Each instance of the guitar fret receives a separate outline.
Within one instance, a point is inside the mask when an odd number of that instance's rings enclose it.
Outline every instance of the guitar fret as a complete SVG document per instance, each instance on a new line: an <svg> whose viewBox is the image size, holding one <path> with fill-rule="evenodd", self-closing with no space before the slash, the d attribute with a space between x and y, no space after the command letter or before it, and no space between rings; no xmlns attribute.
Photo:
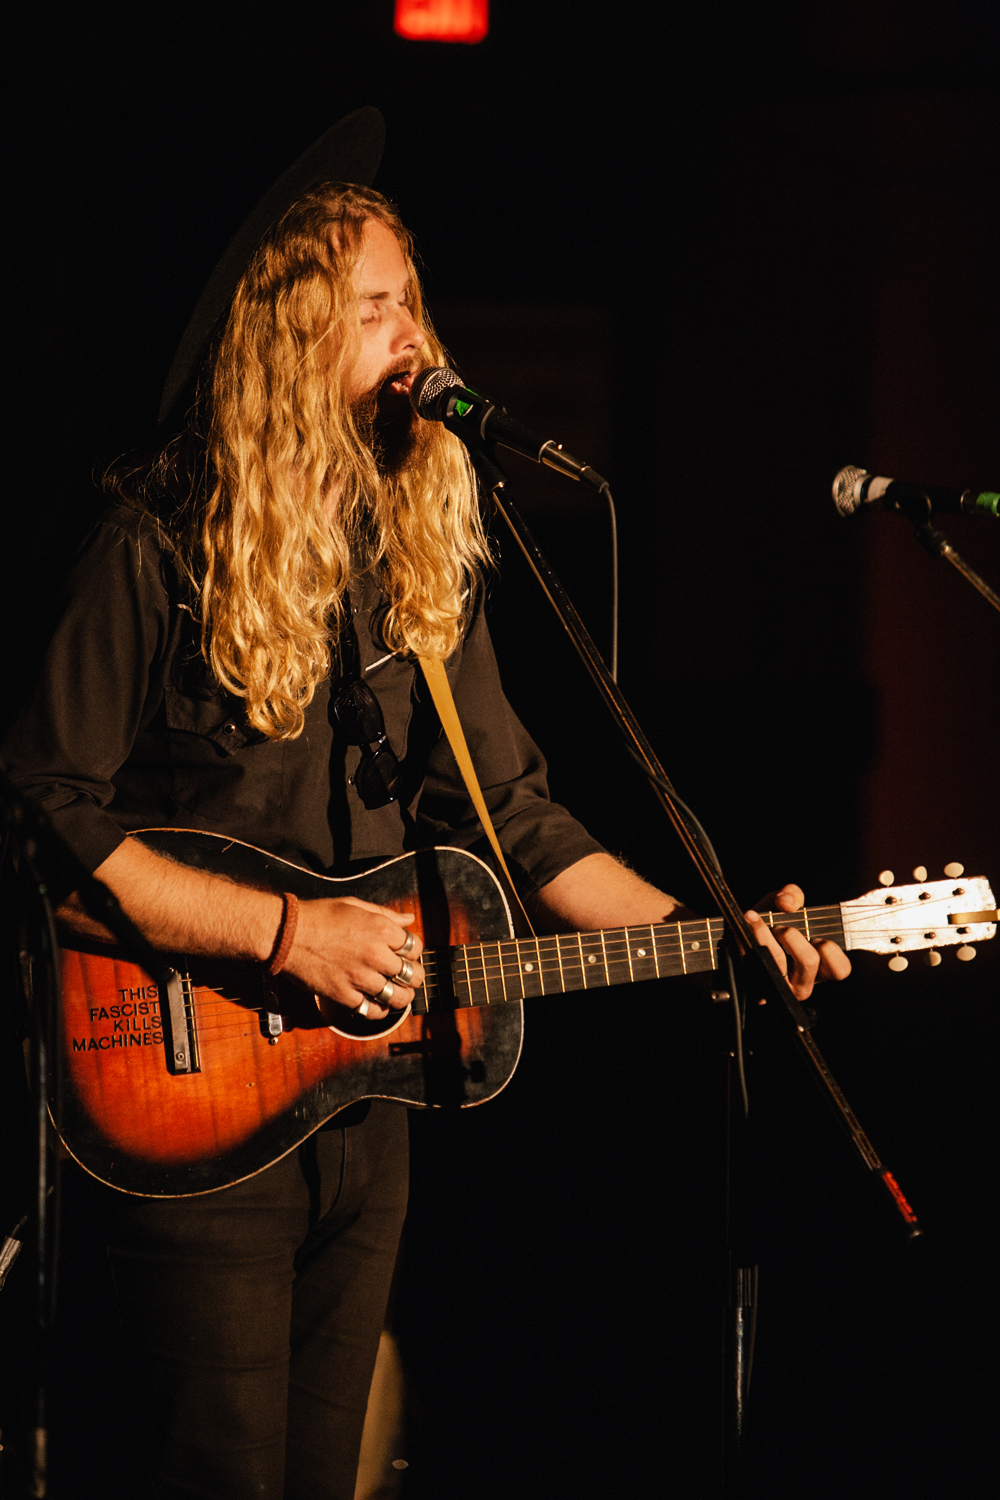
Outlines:
<svg viewBox="0 0 1000 1500"><path fill-rule="evenodd" d="M603 964L605 979L605 983L610 986L611 982L610 973L608 963L607 951L604 931L600 930L600 936Z"/></svg>
<svg viewBox="0 0 1000 1500"><path fill-rule="evenodd" d="M501 948L499 941L496 945L502 996L504 1004L508 1001L508 997Z"/></svg>
<svg viewBox="0 0 1000 1500"><path fill-rule="evenodd" d="M648 929L636 927L622 929L630 981L638 981L658 977L658 969L655 957L655 951L651 953L646 941L641 934L647 930L652 934L653 930L651 925Z"/></svg>
<svg viewBox="0 0 1000 1500"><path fill-rule="evenodd" d="M492 1002L492 994L491 971L488 961L488 956L493 944L483 944L478 946L477 951L482 970L482 975L478 982L482 985L484 999L483 1003L488 1007Z"/></svg>
<svg viewBox="0 0 1000 1500"><path fill-rule="evenodd" d="M831 939L839 943L844 942L844 922L843 907L839 905L807 908L791 913L777 912L762 913L762 917L773 930L777 925L794 927L811 940Z"/></svg>
<svg viewBox="0 0 1000 1500"><path fill-rule="evenodd" d="M684 940L682 930L678 926L678 930L680 941L680 955L682 966L682 971L685 975L687 972L684 949ZM657 962L656 974L660 977L659 965ZM654 944L654 955L655 953L655 942ZM653 930L651 926L651 935Z"/></svg>
<svg viewBox="0 0 1000 1500"><path fill-rule="evenodd" d="M697 955L691 967L693 972L705 967L701 958L703 951L701 937L692 938L685 944L683 930L685 926L692 928L703 925L707 942L708 956L710 960L708 967L714 968L714 950L709 919L703 919L698 923L679 924L679 930L681 934L681 954L684 967L683 972L688 973L688 956Z"/></svg>
<svg viewBox="0 0 1000 1500"><path fill-rule="evenodd" d="M467 946L466 953L466 965L470 981L470 1004L476 1005L485 1003L488 997L485 991L482 999L476 1000L476 986L483 986L485 979L485 964L483 956L483 949L481 945L472 945L470 950ZM478 970L482 971L482 976Z"/></svg>
<svg viewBox="0 0 1000 1500"><path fill-rule="evenodd" d="M627 928L613 929L609 936L615 941L616 949L620 950L618 956L613 956L607 963L610 983L631 983L635 976L634 971L631 930Z"/></svg>
<svg viewBox="0 0 1000 1500"><path fill-rule="evenodd" d="M512 957L515 963L521 998L545 993L541 969L541 958L538 938L513 941L511 948Z"/></svg>
<svg viewBox="0 0 1000 1500"><path fill-rule="evenodd" d="M487 945L479 945L476 951L482 970L481 978L477 976L477 983L482 984L483 998L482 1004L490 1005L490 987L487 963Z"/></svg>
<svg viewBox="0 0 1000 1500"><path fill-rule="evenodd" d="M788 926L801 930L808 930L808 919L806 913L800 910L788 913L778 911L761 914L773 931L776 925Z"/></svg>
<svg viewBox="0 0 1000 1500"><path fill-rule="evenodd" d="M581 972L581 986L586 989L604 986L610 982L607 973L606 957L602 964L603 950L603 935L599 932L590 932L577 934L577 941Z"/></svg>
<svg viewBox="0 0 1000 1500"><path fill-rule="evenodd" d="M505 973L509 973L510 978L517 981L517 994L519 999L524 999L527 993L526 979L521 954L521 945L516 939L507 943L506 947L508 958L508 963L512 966L508 971L505 967Z"/></svg>

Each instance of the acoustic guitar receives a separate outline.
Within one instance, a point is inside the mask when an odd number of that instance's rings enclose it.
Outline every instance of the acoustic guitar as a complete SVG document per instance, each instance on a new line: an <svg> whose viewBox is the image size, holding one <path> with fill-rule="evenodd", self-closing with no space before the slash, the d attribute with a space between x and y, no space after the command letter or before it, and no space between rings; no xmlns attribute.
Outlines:
<svg viewBox="0 0 1000 1500"><path fill-rule="evenodd" d="M313 996L285 978L271 979L260 964L168 956L175 975L168 997L144 970L110 946L80 942L62 953L63 1097L59 1131L70 1154L93 1176L125 1192L153 1196L185 1196L208 1192L255 1174L285 1154L338 1111L363 1098L380 1097L415 1106L470 1106L486 1102L506 1086L519 1060L523 999L713 970L724 931L722 920L711 918L515 940L505 896L490 869L474 855L448 847L407 854L351 878L322 877L238 841L200 832L167 829L131 835L173 860L259 888L287 890L304 899L350 895L416 914L415 929L424 941L426 981L410 1008L373 1023L346 1009L332 1023L321 1016ZM794 925L809 937L894 956L985 940L996 933L996 903L986 880L962 878L878 889L852 902L765 916L772 925Z"/></svg>

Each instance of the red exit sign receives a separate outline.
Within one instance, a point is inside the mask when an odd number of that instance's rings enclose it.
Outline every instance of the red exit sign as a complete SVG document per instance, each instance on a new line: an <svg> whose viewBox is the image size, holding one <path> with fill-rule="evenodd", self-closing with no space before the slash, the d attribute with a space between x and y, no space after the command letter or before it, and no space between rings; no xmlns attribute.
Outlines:
<svg viewBox="0 0 1000 1500"><path fill-rule="evenodd" d="M396 0L394 27L397 34L408 39L431 41L474 43L481 41L488 33L489 0Z"/></svg>

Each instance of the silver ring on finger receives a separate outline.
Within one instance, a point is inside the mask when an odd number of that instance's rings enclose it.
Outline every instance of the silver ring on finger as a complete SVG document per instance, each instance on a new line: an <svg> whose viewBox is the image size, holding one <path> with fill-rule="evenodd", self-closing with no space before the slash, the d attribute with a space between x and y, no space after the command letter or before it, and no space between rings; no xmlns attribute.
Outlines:
<svg viewBox="0 0 1000 1500"><path fill-rule="evenodd" d="M367 1017L370 1003L368 999L364 997L357 1008L358 1013L363 1017Z"/></svg>
<svg viewBox="0 0 1000 1500"><path fill-rule="evenodd" d="M393 951L403 958L407 957L413 952L415 945L415 936L411 933L407 933L404 942L399 949Z"/></svg>
<svg viewBox="0 0 1000 1500"><path fill-rule="evenodd" d="M391 1000L394 993L394 986L391 981L387 981L383 988L374 998L376 1003L387 1006Z"/></svg>
<svg viewBox="0 0 1000 1500"><path fill-rule="evenodd" d="M413 966L407 961L403 959L399 972L393 977L394 981L399 983L405 986L409 986L414 971Z"/></svg>

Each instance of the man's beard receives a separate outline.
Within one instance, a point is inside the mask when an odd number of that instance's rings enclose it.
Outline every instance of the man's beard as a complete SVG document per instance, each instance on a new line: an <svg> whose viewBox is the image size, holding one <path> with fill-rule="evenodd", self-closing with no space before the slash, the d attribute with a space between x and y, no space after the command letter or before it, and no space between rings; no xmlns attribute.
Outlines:
<svg viewBox="0 0 1000 1500"><path fill-rule="evenodd" d="M389 390L389 382L411 368L408 364L383 376L376 385L352 400L351 404L356 426L362 441L372 454L382 479L398 480L406 473L418 467L428 453L433 436L429 424L415 414L407 398Z"/></svg>

